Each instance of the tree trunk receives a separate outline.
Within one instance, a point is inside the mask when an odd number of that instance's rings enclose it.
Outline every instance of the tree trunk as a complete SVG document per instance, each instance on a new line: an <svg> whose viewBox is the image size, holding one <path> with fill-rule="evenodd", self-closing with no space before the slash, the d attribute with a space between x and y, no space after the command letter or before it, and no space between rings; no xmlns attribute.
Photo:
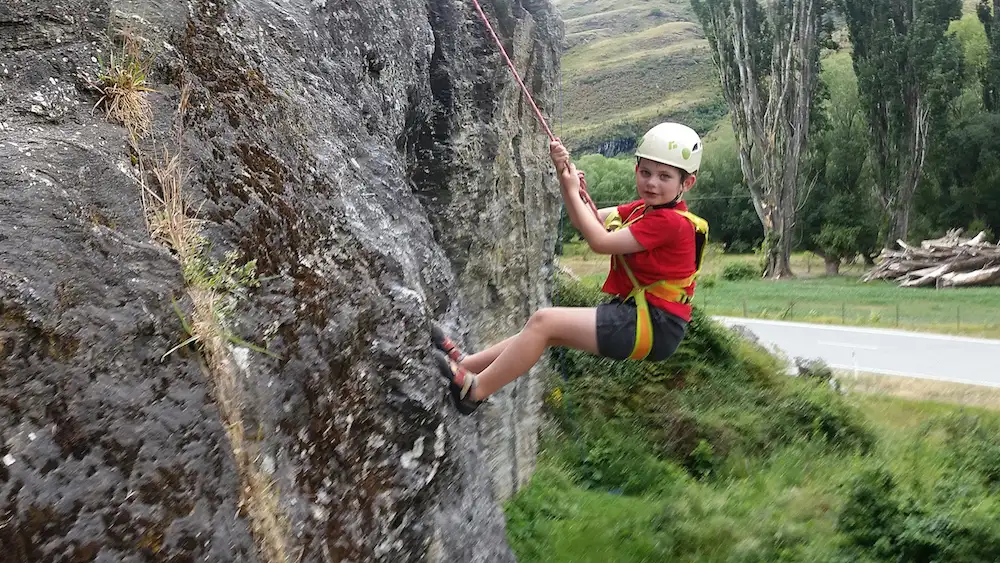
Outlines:
<svg viewBox="0 0 1000 563"><path fill-rule="evenodd" d="M901 201L890 210L891 214L890 221L890 227L887 233L884 243L884 248L894 248L897 240L906 240L908 235L909 219L911 205L909 201L905 202Z"/></svg>
<svg viewBox="0 0 1000 563"><path fill-rule="evenodd" d="M776 246L769 250L765 266L764 277L772 280L786 279L794 277L790 264L790 253L788 249L789 245L780 240Z"/></svg>
<svg viewBox="0 0 1000 563"><path fill-rule="evenodd" d="M824 257L825 271L825 276L837 276L840 274L839 269L841 261L837 258L826 256Z"/></svg>
<svg viewBox="0 0 1000 563"><path fill-rule="evenodd" d="M908 236L909 223L914 197L922 174L926 156L929 121L929 113L922 97L918 94L911 113L913 128L906 140L907 151L899 159L900 167L892 194L888 199L890 206L886 211L889 215L889 227L884 244L885 248L893 248L897 240L906 240Z"/></svg>
<svg viewBox="0 0 1000 563"><path fill-rule="evenodd" d="M765 207L765 217L763 222L765 227L764 250L766 254L764 277L768 279L783 279L794 277L790 264L792 233L787 217L779 213L772 207Z"/></svg>

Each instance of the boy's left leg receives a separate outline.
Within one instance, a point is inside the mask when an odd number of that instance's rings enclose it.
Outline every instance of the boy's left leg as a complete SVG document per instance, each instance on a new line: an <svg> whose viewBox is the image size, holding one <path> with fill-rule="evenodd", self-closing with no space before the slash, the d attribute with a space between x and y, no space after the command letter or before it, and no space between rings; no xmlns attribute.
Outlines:
<svg viewBox="0 0 1000 563"><path fill-rule="evenodd" d="M509 337L479 353L465 354L453 340L445 334L439 326L432 324L432 341L437 349L441 350L453 361L470 371L477 373L485 369L498 357L515 337Z"/></svg>
<svg viewBox="0 0 1000 563"><path fill-rule="evenodd" d="M480 373L476 376L475 384L469 392L471 398L479 402L529 370L540 358L548 346L563 346L598 354L595 308L574 308L554 307L539 310L534 313L520 333L509 339L500 354Z"/></svg>
<svg viewBox="0 0 1000 563"><path fill-rule="evenodd" d="M473 372L478 373L486 369L510 344L516 337L516 335L507 338L502 341L491 346L483 351L465 356L460 365Z"/></svg>

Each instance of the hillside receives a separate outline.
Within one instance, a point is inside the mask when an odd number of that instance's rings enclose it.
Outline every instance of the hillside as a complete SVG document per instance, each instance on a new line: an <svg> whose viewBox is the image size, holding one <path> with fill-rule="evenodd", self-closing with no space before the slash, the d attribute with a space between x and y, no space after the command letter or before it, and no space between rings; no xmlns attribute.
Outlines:
<svg viewBox="0 0 1000 563"><path fill-rule="evenodd" d="M684 341L671 359L660 363L614 362L572 350L552 358L558 373L549 379L546 406L549 423L543 427L538 468L530 484L506 504L507 534L520 563L632 563L666 561L681 563L832 562L894 563L899 561L989 563L1000 562L1000 447L994 438L1000 430L1000 416L994 411L934 402L901 400L853 391L854 378L843 378L843 386L822 369L788 378L782 365L762 348L727 331L697 308ZM565 306L591 306L602 299L594 285L563 278L558 283L558 301Z"/></svg>
<svg viewBox="0 0 1000 563"><path fill-rule="evenodd" d="M559 133L576 150L609 154L632 149L631 141L654 123L668 119L684 121L703 133L707 133L726 112L715 75L708 44L687 0L554 0L566 26L566 51L563 57L563 121L558 125Z"/></svg>

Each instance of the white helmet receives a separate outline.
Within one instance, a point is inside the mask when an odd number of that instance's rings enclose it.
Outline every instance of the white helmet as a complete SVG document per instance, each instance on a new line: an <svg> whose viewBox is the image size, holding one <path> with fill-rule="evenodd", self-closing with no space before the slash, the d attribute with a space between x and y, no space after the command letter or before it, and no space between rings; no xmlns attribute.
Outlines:
<svg viewBox="0 0 1000 563"><path fill-rule="evenodd" d="M644 158L676 167L688 173L695 173L699 168L702 155L702 144L699 136L695 131L686 125L670 122L657 124L644 135L637 146L635 154L637 158Z"/></svg>

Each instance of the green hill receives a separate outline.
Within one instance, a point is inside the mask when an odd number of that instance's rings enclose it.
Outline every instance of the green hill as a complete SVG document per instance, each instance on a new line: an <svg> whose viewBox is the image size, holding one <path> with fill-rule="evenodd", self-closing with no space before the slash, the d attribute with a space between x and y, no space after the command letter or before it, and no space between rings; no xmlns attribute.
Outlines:
<svg viewBox="0 0 1000 563"><path fill-rule="evenodd" d="M844 563L947 562L996 563L1000 558L1000 416L992 411L925 401L909 401L835 390L822 369L801 377L787 377L781 364L762 348L728 332L697 309L679 350L665 363L615 362L572 350L552 356L552 365L561 374L547 381L546 416L537 469L530 483L506 504L507 535L520 563L676 562L681 563ZM559 278L559 303L566 306L592 306L602 299L595 286ZM843 378L848 389L855 378Z"/></svg>
<svg viewBox="0 0 1000 563"><path fill-rule="evenodd" d="M688 0L553 0L566 25L566 51L563 56L562 121L556 125L558 133L576 152L628 152L635 138L656 123L670 119L687 123L703 135L708 134L727 113L708 43ZM963 0L963 11L974 21L977 0ZM846 47L848 41L845 29L838 36Z"/></svg>
<svg viewBox="0 0 1000 563"><path fill-rule="evenodd" d="M627 150L634 139L653 124L668 119L680 120L691 125L701 133L707 133L726 113L707 42L687 0L556 0L556 4L566 24L567 48L563 58L563 121L558 127L560 135L577 151L596 151L603 144L616 142Z"/></svg>

